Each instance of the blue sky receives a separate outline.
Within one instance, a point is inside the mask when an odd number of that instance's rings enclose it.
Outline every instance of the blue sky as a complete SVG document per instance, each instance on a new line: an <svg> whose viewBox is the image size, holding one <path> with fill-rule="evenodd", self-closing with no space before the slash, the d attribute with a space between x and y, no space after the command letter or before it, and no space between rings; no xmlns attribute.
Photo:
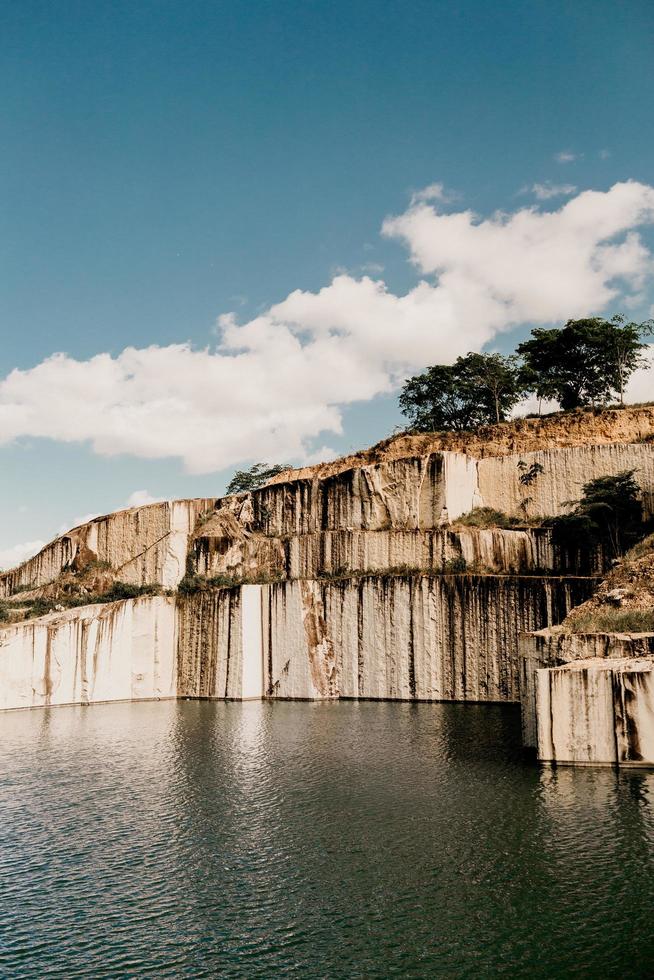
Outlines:
<svg viewBox="0 0 654 980"><path fill-rule="evenodd" d="M467 348L509 349L533 322L555 321L560 312L512 295L517 313L499 327L486 307L473 307L443 331L442 348L398 305L397 336L406 331L408 352L404 361L390 336L385 364L370 363L370 330L350 320L387 315L372 294L344 288L365 276L403 297L422 279L435 282L444 264L457 277L462 259L441 254L452 237L451 225L426 225L435 247L423 248L420 208L444 214L475 212L480 219L529 207L555 212L587 189L607 194L616 183L654 184L652 116L654 8L650 2L388 2L196 2L21 2L0 11L2 114L0 281L0 384L15 369L30 373L58 351L81 365L73 381L68 362L30 376L0 397L12 408L8 427L0 414L0 549L50 536L81 515L119 508L138 489L163 497L220 493L243 454L299 459L371 444L402 423L392 391L402 374L458 352L451 337L470 331ZM211 388L199 407L176 389L191 431L206 430L187 459L165 411L160 433L145 426L169 388L151 383L154 361L121 368L138 392L139 411L120 415L122 428L143 431L131 440L109 429L96 446L89 442L89 421L119 410L107 393L115 376L90 359L104 353L112 365L124 349L189 343L193 351L215 350L222 338L216 318L234 311L234 329L256 323L232 339L231 357L255 340L258 361L230 379L200 359L189 359L187 389ZM284 406L272 436L261 426L281 395L260 374L268 364L283 393L294 385L291 363L307 379L345 372L323 336L330 316L352 343L352 399L338 385ZM564 286L571 314L617 310L625 296L635 317L647 316L654 300L647 257L632 252L613 261L629 273L616 298L588 298L595 282ZM651 200L643 190L637 197L589 200L587 223L621 207L620 242L633 232L651 249ZM301 345L321 334L308 369L273 331L289 321ZM42 420L84 380L88 385L67 408L70 423ZM341 294L310 300L336 276L346 278ZM280 303L269 338L258 319ZM241 430L238 420L252 401L252 421ZM235 413L221 414L221 385ZM177 375L174 351L160 370ZM388 215L405 217L380 234ZM161 449L170 430L171 456ZM296 289L300 300L283 305Z"/></svg>

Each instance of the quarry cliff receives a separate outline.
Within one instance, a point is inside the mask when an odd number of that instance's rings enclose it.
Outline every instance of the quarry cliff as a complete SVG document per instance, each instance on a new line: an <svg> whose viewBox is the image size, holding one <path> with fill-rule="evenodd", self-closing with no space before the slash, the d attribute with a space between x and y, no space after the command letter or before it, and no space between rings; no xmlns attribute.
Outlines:
<svg viewBox="0 0 654 980"><path fill-rule="evenodd" d="M257 490L238 495L156 503L99 517L58 537L33 558L0 576L0 707L13 707L164 697L448 700L522 702L527 744L536 744L535 672L558 668L561 658L543 654L543 631L568 621L574 608L590 601L612 564L596 542L570 548L555 539L544 518L562 513L589 480L634 469L645 518L654 515L654 408L648 406L600 413L583 412L508 423L466 436L451 433L399 437L347 459L285 474ZM519 475L536 462L538 475L526 491ZM468 519L471 512L504 516L496 524Z"/></svg>

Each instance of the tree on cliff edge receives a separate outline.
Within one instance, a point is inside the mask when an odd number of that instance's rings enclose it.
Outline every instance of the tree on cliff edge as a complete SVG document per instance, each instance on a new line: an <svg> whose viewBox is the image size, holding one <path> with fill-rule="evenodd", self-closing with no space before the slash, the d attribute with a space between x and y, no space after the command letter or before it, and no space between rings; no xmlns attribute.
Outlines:
<svg viewBox="0 0 654 980"><path fill-rule="evenodd" d="M651 321L639 324L625 321L623 316L617 315L610 320L595 317L569 321L561 328L532 330L531 338L519 345L517 351L523 360L522 379L526 388L535 392L538 398L557 400L563 410L606 404L616 397L623 403L625 386L631 375L637 368L646 364L644 336L652 332Z"/></svg>
<svg viewBox="0 0 654 980"><path fill-rule="evenodd" d="M428 368L424 373L408 379L403 387L399 400L401 410L416 431L454 430L463 431L474 429L481 425L505 420L523 394L520 372L516 356L506 357L500 354L471 353L457 359L453 365L436 365Z"/></svg>
<svg viewBox="0 0 654 980"><path fill-rule="evenodd" d="M552 527L555 544L578 549L587 546L589 542L602 543L610 557L617 557L621 555L645 534L646 526L643 522L642 492L634 477L634 469L596 478L583 486L583 497L579 500L566 502L572 509L570 513L551 518L547 523Z"/></svg>
<svg viewBox="0 0 654 980"><path fill-rule="evenodd" d="M236 471L226 489L226 494L236 494L251 491L260 487L273 477L282 472L289 469L289 465L260 463L256 463L247 470L240 470Z"/></svg>

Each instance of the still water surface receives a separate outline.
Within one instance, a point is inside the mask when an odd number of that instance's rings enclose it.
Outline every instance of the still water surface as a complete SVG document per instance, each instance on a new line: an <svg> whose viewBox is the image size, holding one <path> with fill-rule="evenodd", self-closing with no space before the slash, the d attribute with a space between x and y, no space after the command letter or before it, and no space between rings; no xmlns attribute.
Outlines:
<svg viewBox="0 0 654 980"><path fill-rule="evenodd" d="M225 703L167 702L6 713L0 716L0 976L5 977L340 977L647 976L654 966L654 774L594 769L543 771L521 760L518 711L514 707L375 703Z"/></svg>

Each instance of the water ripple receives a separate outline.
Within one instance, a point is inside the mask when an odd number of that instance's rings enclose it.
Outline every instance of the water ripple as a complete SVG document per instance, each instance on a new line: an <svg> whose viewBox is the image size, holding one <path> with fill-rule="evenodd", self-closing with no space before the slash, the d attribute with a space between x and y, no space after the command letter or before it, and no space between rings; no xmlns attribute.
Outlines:
<svg viewBox="0 0 654 980"><path fill-rule="evenodd" d="M654 774L596 769L542 771L523 762L519 747L519 715L514 707L367 703L287 704L170 702L8 713L0 716L0 974L4 977L339 977L622 976L648 976L654 956L648 921L654 901Z"/></svg>

